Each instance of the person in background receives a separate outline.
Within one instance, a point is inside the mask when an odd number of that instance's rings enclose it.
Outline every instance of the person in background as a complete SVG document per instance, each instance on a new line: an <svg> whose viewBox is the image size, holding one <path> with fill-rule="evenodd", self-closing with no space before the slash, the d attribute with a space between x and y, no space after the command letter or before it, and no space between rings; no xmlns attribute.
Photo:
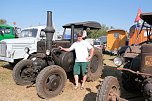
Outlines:
<svg viewBox="0 0 152 101"><path fill-rule="evenodd" d="M87 37L87 32L85 28L83 30L83 37L82 35L83 39L84 41Z"/></svg>
<svg viewBox="0 0 152 101"><path fill-rule="evenodd" d="M94 49L91 44L84 40L83 39L83 33L78 33L77 36L77 41L72 44L70 48L64 48L60 46L59 45L60 50L66 51L68 52L74 50L75 50L76 56L75 62L74 66L73 71L75 82L75 87L73 88L77 89L79 86L78 87L79 80L79 76L81 72L83 77L83 79L82 80L80 89L84 89L84 85L86 81L87 77L87 69L89 62L91 59L94 53ZM88 51L89 49L90 51L90 52Z"/></svg>

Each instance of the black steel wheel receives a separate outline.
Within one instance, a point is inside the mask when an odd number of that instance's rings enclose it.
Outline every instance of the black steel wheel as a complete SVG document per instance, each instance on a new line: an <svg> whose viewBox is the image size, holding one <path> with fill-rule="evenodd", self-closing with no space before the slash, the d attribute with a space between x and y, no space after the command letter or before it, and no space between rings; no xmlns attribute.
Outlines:
<svg viewBox="0 0 152 101"><path fill-rule="evenodd" d="M94 54L92 58L88 67L88 71L87 76L87 78L88 76L87 81L94 81L99 78L102 74L103 66L103 59L102 54L96 47L94 53Z"/></svg>
<svg viewBox="0 0 152 101"><path fill-rule="evenodd" d="M31 84L35 81L35 77L36 78L34 73L33 72L32 65L32 61L27 59L28 60L22 60L16 64L14 68L13 69L13 75L12 73L13 77L13 78L16 83L16 84L21 85L27 85Z"/></svg>
<svg viewBox="0 0 152 101"><path fill-rule="evenodd" d="M55 65L51 65L51 66L46 67L41 71L37 77L36 82L36 86L37 94L42 98L48 99L49 98L54 97L61 93L65 85L67 78L66 73L63 68L62 68L59 66Z"/></svg>
<svg viewBox="0 0 152 101"><path fill-rule="evenodd" d="M96 101L118 101L118 100L120 96L120 86L118 81L116 77L111 76L107 76L104 80L103 83L101 83L100 87L99 87L96 99Z"/></svg>

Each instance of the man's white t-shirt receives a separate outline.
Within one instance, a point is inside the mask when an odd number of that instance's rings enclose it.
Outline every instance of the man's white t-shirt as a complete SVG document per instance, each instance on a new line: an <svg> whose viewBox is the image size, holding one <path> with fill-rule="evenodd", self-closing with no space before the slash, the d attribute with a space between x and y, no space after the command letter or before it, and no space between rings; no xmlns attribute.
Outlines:
<svg viewBox="0 0 152 101"><path fill-rule="evenodd" d="M89 56L89 54L88 50L89 50L94 47L91 46L91 44L84 40L81 41L80 42L78 41L72 44L70 48L68 49L73 50L75 50L76 54L76 58L75 62L87 62L89 61L85 59Z"/></svg>

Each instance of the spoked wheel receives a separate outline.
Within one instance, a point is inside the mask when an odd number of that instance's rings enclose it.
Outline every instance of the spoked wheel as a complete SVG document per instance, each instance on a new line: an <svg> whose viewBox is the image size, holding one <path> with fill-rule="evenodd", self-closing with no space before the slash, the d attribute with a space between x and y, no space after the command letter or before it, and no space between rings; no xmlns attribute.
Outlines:
<svg viewBox="0 0 152 101"><path fill-rule="evenodd" d="M46 99L56 96L61 93L65 85L67 78L66 74L64 70L64 69L59 66L55 65L51 65L51 66L46 67L41 71L37 77L36 82L36 86L37 94L41 97Z"/></svg>
<svg viewBox="0 0 152 101"><path fill-rule="evenodd" d="M97 97L96 96L96 101L119 101L120 97L120 86L118 81L117 78L116 78L112 76L107 76L109 77L106 77L98 90Z"/></svg>
<svg viewBox="0 0 152 101"><path fill-rule="evenodd" d="M32 61L30 60L21 60L21 61L17 63L13 69L13 78L16 83L16 84L21 85L27 85L32 84L35 80L36 77L33 71L32 66Z"/></svg>
<svg viewBox="0 0 152 101"><path fill-rule="evenodd" d="M95 47L95 51L93 56L88 67L88 71L87 75L88 77L87 81L94 81L99 78L102 74L103 66L103 60L101 52L97 49Z"/></svg>

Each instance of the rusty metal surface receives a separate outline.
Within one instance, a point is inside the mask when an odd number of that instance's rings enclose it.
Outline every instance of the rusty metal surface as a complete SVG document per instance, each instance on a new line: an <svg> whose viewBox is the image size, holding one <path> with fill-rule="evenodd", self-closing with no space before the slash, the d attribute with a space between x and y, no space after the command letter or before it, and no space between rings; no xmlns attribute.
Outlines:
<svg viewBox="0 0 152 101"><path fill-rule="evenodd" d="M141 46L129 46L125 52L124 57L134 58L134 57L138 56L141 52Z"/></svg>
<svg viewBox="0 0 152 101"><path fill-rule="evenodd" d="M65 48L69 48L71 45L70 41L65 41L62 40L58 41L54 41L52 47L55 48L59 48L57 47L61 46Z"/></svg>
<svg viewBox="0 0 152 101"><path fill-rule="evenodd" d="M141 48L143 54L144 53L151 53L152 51L152 44L143 44Z"/></svg>
<svg viewBox="0 0 152 101"><path fill-rule="evenodd" d="M143 73L138 71L136 72L130 69L122 68L117 68L117 70L126 71L131 72L131 73L139 75L152 77L152 75L147 73Z"/></svg>
<svg viewBox="0 0 152 101"><path fill-rule="evenodd" d="M152 74L152 45L150 44L144 44L146 45L142 45L141 50L142 50L141 55L141 64L140 71L146 73Z"/></svg>

